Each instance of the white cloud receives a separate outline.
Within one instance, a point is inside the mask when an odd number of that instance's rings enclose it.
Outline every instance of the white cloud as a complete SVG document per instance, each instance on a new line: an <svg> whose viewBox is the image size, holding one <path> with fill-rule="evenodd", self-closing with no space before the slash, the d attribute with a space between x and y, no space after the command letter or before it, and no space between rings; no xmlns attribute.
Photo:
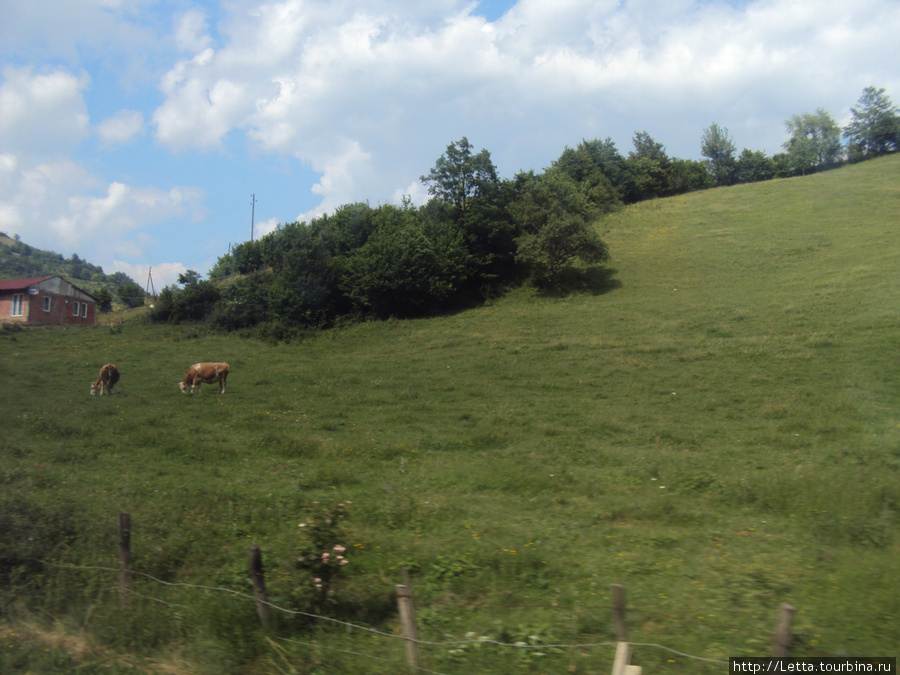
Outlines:
<svg viewBox="0 0 900 675"><path fill-rule="evenodd" d="M207 150L219 148L225 135L237 126L241 126L247 114L252 111L254 105L250 91L253 87L251 81L243 82L216 75L208 69L214 61L214 51L208 48L189 61L180 62L163 80L162 89L167 96L165 103L154 113L153 120L157 127L157 139L177 152L189 148Z"/></svg>
<svg viewBox="0 0 900 675"><path fill-rule="evenodd" d="M105 195L80 194L69 198L67 211L50 221L52 231L59 241L75 246L88 239L110 237L119 238L147 224L164 220L182 214L198 201L200 196L196 190L176 188L166 191L155 188L133 187L117 182L108 184Z"/></svg>
<svg viewBox="0 0 900 675"><path fill-rule="evenodd" d="M13 155L0 155L0 230L19 233L27 243L37 247L61 252L76 251L89 260L88 252L105 252L133 239L139 229L176 217L200 217L202 193L196 188L177 187L167 190L150 187L135 187L116 181L106 184L76 163L68 160L25 166Z"/></svg>
<svg viewBox="0 0 900 675"><path fill-rule="evenodd" d="M260 222L256 222L254 226L254 234L255 238L260 238L276 230L281 223L275 218L271 218Z"/></svg>
<svg viewBox="0 0 900 675"><path fill-rule="evenodd" d="M521 0L494 24L470 12L469 3L444 2L441 14L404 3L353 3L286 0L247 7L233 14L224 32L221 47L173 67L162 86L167 99L154 116L160 141L175 150L220 148L226 135L242 129L260 152L296 156L323 174L310 191L323 198L319 211L347 201L412 192L409 179L426 170L437 154L425 154L425 145L481 135L488 147L506 137L529 137L556 153L585 137L615 136L625 145L634 131L645 129L681 156L697 156L702 128L716 120L738 135L769 117L773 128L763 150L777 151L785 117L803 108L827 107L838 100L848 107L867 82L821 76L856 60L878 62L871 45L894 39L900 13L880 0L856 3L768 0L732 6L720 2L584 0ZM501 156L518 168L536 168L529 148L509 143ZM772 104L779 97L793 107L787 113Z"/></svg>
<svg viewBox="0 0 900 675"><path fill-rule="evenodd" d="M3 82L0 86L0 147L13 152L26 152L44 155L58 155L69 152L75 148L89 135L89 118L82 92L90 81L86 75L76 76L60 69L44 73L36 73L30 68L18 68L8 67L3 70Z"/></svg>
<svg viewBox="0 0 900 675"><path fill-rule="evenodd" d="M179 262L170 262L156 263L152 265L146 264L133 264L117 259L113 263L113 270L106 270L108 274L114 271L124 273L149 292L159 293L164 287L177 285L178 275L185 273L189 268Z"/></svg>
<svg viewBox="0 0 900 675"><path fill-rule="evenodd" d="M108 145L119 145L127 143L143 132L144 120L143 114L138 111L124 110L98 124L96 130L102 142Z"/></svg>
<svg viewBox="0 0 900 675"><path fill-rule="evenodd" d="M341 199L340 195L353 195L359 193L355 183L362 178L368 178L373 170L371 163L371 154L363 150L357 141L342 139L339 148L331 154L325 154L321 164L314 165L314 169L321 173L321 178L310 190L323 198L317 208L307 213L299 215L297 219L302 221L334 210L342 204L350 200Z"/></svg>
<svg viewBox="0 0 900 675"><path fill-rule="evenodd" d="M212 39L207 30L207 16L203 11L193 10L176 17L175 34L176 45L180 51L194 54L202 52L211 47Z"/></svg>

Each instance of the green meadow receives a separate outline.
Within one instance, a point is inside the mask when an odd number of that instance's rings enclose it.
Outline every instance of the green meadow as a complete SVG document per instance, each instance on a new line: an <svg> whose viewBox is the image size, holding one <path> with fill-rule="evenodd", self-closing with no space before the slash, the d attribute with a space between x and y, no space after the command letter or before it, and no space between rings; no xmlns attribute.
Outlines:
<svg viewBox="0 0 900 675"><path fill-rule="evenodd" d="M596 223L611 252L608 279L594 291L555 296L521 288L479 307L440 318L355 324L276 344L190 325L159 326L135 317L118 326L0 331L2 442L0 466L0 670L42 673L405 673L395 588L408 568L420 641L423 668L436 673L609 673L615 642L609 584L625 585L633 654L646 673L724 673L729 656L768 656L780 604L794 605L792 656L896 656L900 638L900 282L900 155L812 176L723 188L635 205ZM176 386L191 363L206 360L231 363L227 394L182 395ZM270 601L280 608L262 627L249 595L248 547L262 549ZM117 513L132 514L132 570L132 596L122 603L117 582ZM346 564L325 569L299 566L313 523L342 550ZM123 375L114 396L90 397L89 385L106 362L117 363ZM342 516L325 527L321 508Z"/></svg>

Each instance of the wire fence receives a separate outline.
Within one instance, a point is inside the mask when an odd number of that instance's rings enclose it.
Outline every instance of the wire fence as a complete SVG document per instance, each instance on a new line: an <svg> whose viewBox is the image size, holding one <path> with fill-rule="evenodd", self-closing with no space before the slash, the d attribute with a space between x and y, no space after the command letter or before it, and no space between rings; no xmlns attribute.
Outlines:
<svg viewBox="0 0 900 675"><path fill-rule="evenodd" d="M266 593L261 552L259 546L251 546L248 575L252 584L253 594L219 586L167 581L135 569L131 566L131 521L129 513L119 513L118 566L65 564L38 559L34 561L48 568L78 572L117 573L119 584L109 590L119 593L123 603L134 597L177 610L188 610L188 606L159 598L145 588L139 593L134 590L132 580L143 580L158 587L223 594L255 604L258 617L265 626L269 624L272 611L290 617L300 617L318 624L344 628L349 635L356 631L376 638L404 644L411 672L443 674L423 668L417 656L418 646L436 649L464 649L471 645L494 647L524 652L543 650L580 650L614 648L618 662L623 645L628 656L632 647L655 650L695 662L727 667L729 661L701 656L654 642L628 642L625 613L640 613L659 621L669 620L683 624L689 618L668 616L654 611L627 606L624 586L611 584L612 604L593 607L570 607L526 605L504 606L505 610L522 610L544 608L574 611L610 610L616 641L601 642L548 643L539 638L531 643L523 641L509 642L467 632L465 639L424 640L417 637L408 571L403 568L403 583L396 586L401 632L391 632L319 614L284 607L269 601ZM771 657L789 656L792 640L791 621L795 608L782 603L773 635ZM279 642L345 654L377 661L392 661L381 656L280 636L268 633L265 638L276 651ZM816 649L821 656L835 656Z"/></svg>
<svg viewBox="0 0 900 675"><path fill-rule="evenodd" d="M218 593L240 598L250 603L263 603L269 610L289 616L300 616L312 621L335 626L400 643L414 642L418 646L433 648L457 648L472 645L491 645L498 648L521 651L562 650L578 650L608 648L615 649L619 641L596 642L527 644L522 642L511 643L482 636L457 640L428 640L411 638L407 635L383 631L375 628L309 612L283 607L248 593L228 588L199 584L166 581L145 573L131 569L129 575L140 578L162 587ZM384 657L365 653L282 636L265 637L274 647L277 642L353 656L374 661L393 661ZM659 650L678 657L695 661L727 666L727 661L695 655L657 643L634 642L628 644L632 647ZM95 571L121 574L122 568L99 565L72 565L55 563L44 560L36 560L48 568L88 572ZM156 603L175 609L187 609L186 605L170 602L146 593L138 593L129 585L127 592L129 596ZM416 666L416 672L445 675L437 671L426 669L420 664ZM614 605L592 608L616 610ZM643 611L638 608L627 607L627 611ZM113 592L122 588L112 587Z"/></svg>

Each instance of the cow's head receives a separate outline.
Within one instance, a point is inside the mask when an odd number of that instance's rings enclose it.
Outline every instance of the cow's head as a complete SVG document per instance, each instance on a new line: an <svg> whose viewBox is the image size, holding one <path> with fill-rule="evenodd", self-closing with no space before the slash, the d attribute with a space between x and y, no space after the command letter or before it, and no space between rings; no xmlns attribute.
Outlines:
<svg viewBox="0 0 900 675"><path fill-rule="evenodd" d="M92 382L90 386L90 395L94 396L99 388L99 386L95 383L97 382Z"/></svg>
<svg viewBox="0 0 900 675"><path fill-rule="evenodd" d="M181 394L186 394L188 389L186 384L183 382L179 382L178 384L178 388L181 389Z"/></svg>

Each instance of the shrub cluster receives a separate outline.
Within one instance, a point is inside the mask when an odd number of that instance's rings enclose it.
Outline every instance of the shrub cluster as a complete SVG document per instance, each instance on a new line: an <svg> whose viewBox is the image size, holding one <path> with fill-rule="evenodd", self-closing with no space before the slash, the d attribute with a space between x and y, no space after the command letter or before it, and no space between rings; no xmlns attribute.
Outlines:
<svg viewBox="0 0 900 675"><path fill-rule="evenodd" d="M615 209L623 202L624 186L604 192L562 168L552 167L544 175L519 174L512 180L499 180L486 150L474 154L466 138L451 144L430 174L422 177L434 198L417 208L406 198L401 205L345 204L332 213L306 222L287 223L258 240L241 243L219 259L205 282L193 270L178 278L182 287L166 287L150 315L156 321L206 320L214 326L230 330L273 324L294 327L321 327L349 317L355 319L426 316L474 304L509 285L529 280L538 285L557 286L572 278L573 271L585 271L606 261L608 249L589 224L598 213Z"/></svg>

